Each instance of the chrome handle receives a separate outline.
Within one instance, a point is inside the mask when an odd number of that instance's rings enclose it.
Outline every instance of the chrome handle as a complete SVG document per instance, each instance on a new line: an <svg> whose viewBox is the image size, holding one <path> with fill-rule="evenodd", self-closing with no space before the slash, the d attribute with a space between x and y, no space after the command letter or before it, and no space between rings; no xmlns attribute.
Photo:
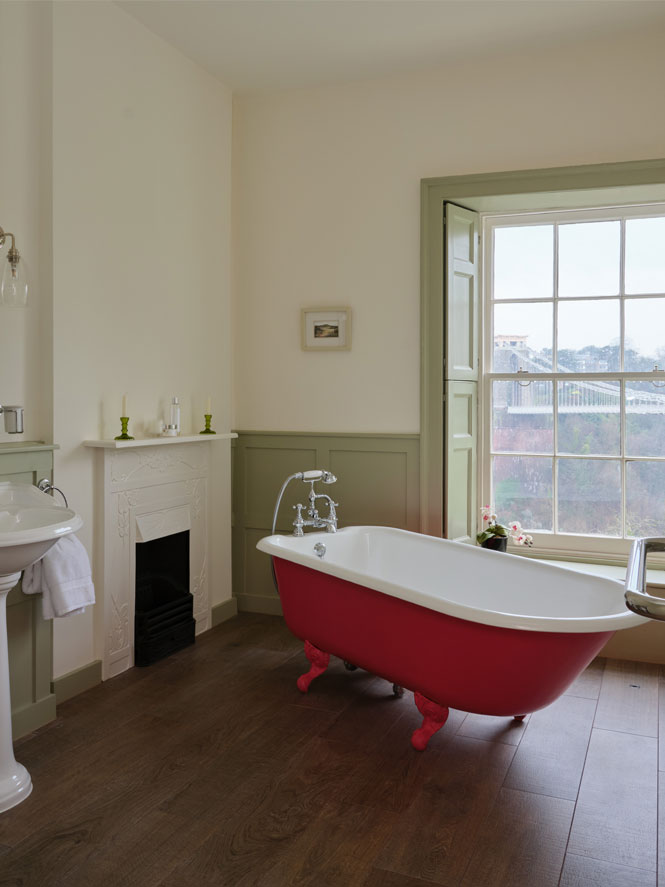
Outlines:
<svg viewBox="0 0 665 887"><path fill-rule="evenodd" d="M325 544L319 542L314 545L314 551L319 558L323 558L326 553L326 548Z"/></svg>
<svg viewBox="0 0 665 887"><path fill-rule="evenodd" d="M665 599L649 595L646 591L646 560L648 551L665 551L665 537L647 537L634 540L632 547L627 568L625 584L625 596L626 606L632 611L642 616L658 620L665 621Z"/></svg>
<svg viewBox="0 0 665 887"><path fill-rule="evenodd" d="M38 489L43 492L49 493L54 491L60 493L65 503L65 506L68 507L67 499L65 495L62 490L52 485L48 479L49 478L42 478L37 485Z"/></svg>

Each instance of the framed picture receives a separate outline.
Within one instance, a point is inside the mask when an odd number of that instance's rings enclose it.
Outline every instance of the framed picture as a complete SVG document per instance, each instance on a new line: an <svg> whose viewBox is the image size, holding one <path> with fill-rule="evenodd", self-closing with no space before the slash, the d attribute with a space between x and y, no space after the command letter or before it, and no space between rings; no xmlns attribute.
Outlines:
<svg viewBox="0 0 665 887"><path fill-rule="evenodd" d="M347 307L326 308L315 307L302 309L302 350L349 350L351 346L351 309Z"/></svg>

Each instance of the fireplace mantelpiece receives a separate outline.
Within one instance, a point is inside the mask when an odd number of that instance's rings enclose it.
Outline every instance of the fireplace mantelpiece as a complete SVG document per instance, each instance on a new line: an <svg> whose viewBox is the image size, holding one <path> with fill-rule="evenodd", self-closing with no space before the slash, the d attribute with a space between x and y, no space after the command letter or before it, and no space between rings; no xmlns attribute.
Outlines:
<svg viewBox="0 0 665 887"><path fill-rule="evenodd" d="M190 590L194 598L194 613L197 634L211 627L211 607L208 583L210 447L205 445L232 438L235 434L220 434L212 436L144 439L133 441L86 441L85 446L95 447L95 582L98 600L96 614L99 630L98 636L103 637L102 678L109 679L134 665L135 565L135 545L142 540L190 530Z"/></svg>

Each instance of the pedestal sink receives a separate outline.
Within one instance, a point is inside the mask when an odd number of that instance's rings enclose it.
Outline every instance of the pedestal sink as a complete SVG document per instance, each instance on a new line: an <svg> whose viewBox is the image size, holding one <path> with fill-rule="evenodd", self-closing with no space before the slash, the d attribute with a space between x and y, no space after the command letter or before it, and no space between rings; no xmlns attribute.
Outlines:
<svg viewBox="0 0 665 887"><path fill-rule="evenodd" d="M6 601L8 593L19 581L22 570L41 558L58 539L80 528L83 519L72 510L56 504L52 498L32 485L0 481L0 812L10 809L25 799L33 788L27 769L15 760L13 751L6 614Z"/></svg>

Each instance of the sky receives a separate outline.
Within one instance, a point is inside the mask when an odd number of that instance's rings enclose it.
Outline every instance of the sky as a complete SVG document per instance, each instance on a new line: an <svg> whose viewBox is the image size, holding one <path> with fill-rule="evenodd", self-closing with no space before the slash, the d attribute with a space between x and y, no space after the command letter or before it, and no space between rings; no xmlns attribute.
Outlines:
<svg viewBox="0 0 665 887"><path fill-rule="evenodd" d="M560 301L557 312L559 348L578 350L590 345L602 346L616 343L620 336L621 249L621 224L617 219L592 222L545 224L495 228L494 275L494 298L498 300L553 299L555 283ZM665 343L665 221L664 216L626 220L625 250L626 338L640 354L655 357ZM529 334L528 345L535 349L552 348L554 315L553 302L516 302L495 305L494 334ZM658 294L663 298L646 299L629 298L637 295Z"/></svg>

